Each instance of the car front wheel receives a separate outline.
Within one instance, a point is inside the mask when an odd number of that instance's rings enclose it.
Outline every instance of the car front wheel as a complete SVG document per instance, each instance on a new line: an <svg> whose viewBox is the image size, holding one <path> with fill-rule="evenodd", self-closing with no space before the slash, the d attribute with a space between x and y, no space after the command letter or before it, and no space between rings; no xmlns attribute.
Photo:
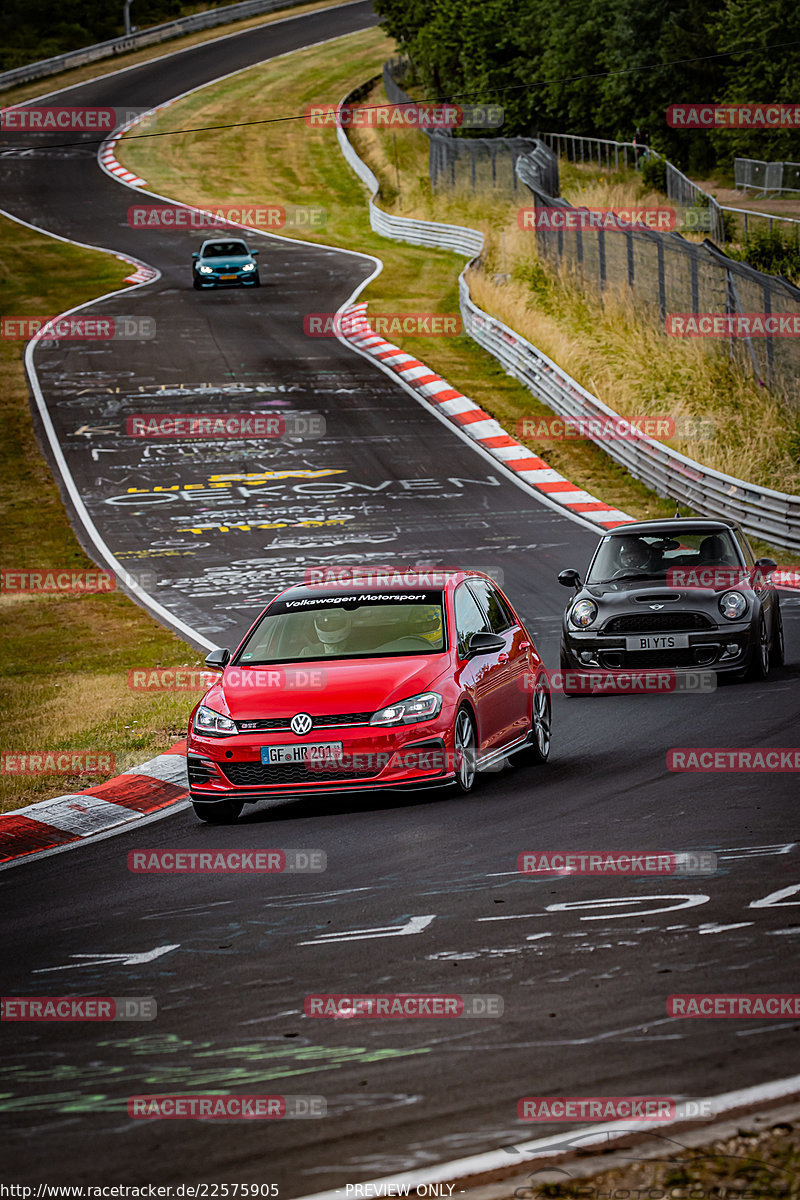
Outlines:
<svg viewBox="0 0 800 1200"><path fill-rule="evenodd" d="M231 799L215 802L209 802L192 799L192 803L195 813L199 819L206 823L215 824L230 824L235 822L243 809L243 801Z"/></svg>
<svg viewBox="0 0 800 1200"><path fill-rule="evenodd" d="M770 665L778 669L784 665L785 657L784 638L781 609L778 601L776 597L775 602L775 611L773 625L773 633L770 651Z"/></svg>
<svg viewBox="0 0 800 1200"><path fill-rule="evenodd" d="M762 681L768 677L771 663L769 635L763 610L759 617L757 640L752 649L750 663L747 677L751 680Z"/></svg>
<svg viewBox="0 0 800 1200"><path fill-rule="evenodd" d="M469 793L474 787L476 775L477 738L473 719L467 707L461 707L457 713L454 729L454 749L455 781L458 788L462 793Z"/></svg>

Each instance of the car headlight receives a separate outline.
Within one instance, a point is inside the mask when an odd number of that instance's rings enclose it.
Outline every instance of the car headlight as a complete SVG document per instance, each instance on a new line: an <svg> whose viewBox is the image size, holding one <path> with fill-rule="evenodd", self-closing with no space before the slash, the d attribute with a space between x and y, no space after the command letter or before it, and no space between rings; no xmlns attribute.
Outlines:
<svg viewBox="0 0 800 1200"><path fill-rule="evenodd" d="M242 270L245 272L253 272L256 268L256 264L251 262L250 262L243 265Z"/></svg>
<svg viewBox="0 0 800 1200"><path fill-rule="evenodd" d="M198 268L198 272L205 275L212 274L214 269L209 266L205 265L199 265Z"/></svg>
<svg viewBox="0 0 800 1200"><path fill-rule="evenodd" d="M571 610L569 618L571 623L579 628L587 628L594 621L597 616L598 611L597 606L592 600L584 599L577 602Z"/></svg>
<svg viewBox="0 0 800 1200"><path fill-rule="evenodd" d="M442 703L442 696L433 692L426 692L403 700L383 708L372 715L370 725L392 726L419 722L437 716L441 709Z"/></svg>
<svg viewBox="0 0 800 1200"><path fill-rule="evenodd" d="M723 616L729 620L737 620L747 611L747 602L745 597L739 591L728 591L718 601L719 608Z"/></svg>
<svg viewBox="0 0 800 1200"><path fill-rule="evenodd" d="M195 732L213 736L224 736L238 733L235 722L229 718L202 704L196 712L194 719Z"/></svg>

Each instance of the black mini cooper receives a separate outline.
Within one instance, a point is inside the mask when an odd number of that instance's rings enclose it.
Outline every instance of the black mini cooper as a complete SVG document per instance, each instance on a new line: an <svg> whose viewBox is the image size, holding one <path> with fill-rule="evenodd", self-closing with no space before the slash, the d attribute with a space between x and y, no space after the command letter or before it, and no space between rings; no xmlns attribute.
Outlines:
<svg viewBox="0 0 800 1200"><path fill-rule="evenodd" d="M577 570L561 570L559 583L576 589L564 612L561 645L561 669L584 672L657 668L709 669L737 678L765 679L771 668L784 665L784 641L779 596L768 580L777 563L767 558L756 559L744 533L734 521L702 518L629 523L608 532L598 544L583 583Z"/></svg>

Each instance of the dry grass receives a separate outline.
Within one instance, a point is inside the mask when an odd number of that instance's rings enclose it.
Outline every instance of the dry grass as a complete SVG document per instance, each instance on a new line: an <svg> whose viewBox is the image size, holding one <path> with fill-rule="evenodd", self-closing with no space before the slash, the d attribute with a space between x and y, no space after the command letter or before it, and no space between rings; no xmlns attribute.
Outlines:
<svg viewBox="0 0 800 1200"><path fill-rule="evenodd" d="M364 294L372 312L458 312L457 276L464 260L444 251L424 250L378 237L369 227L365 191L342 157L333 128L317 129L293 124L270 126L269 137L254 137L251 129L211 130L174 139L123 139L117 157L148 180L153 190L201 206L232 198L297 204L322 203L328 213L325 229L299 234L307 239L371 253L381 258L385 268ZM303 111L306 105L329 102L376 73L392 46L377 29L255 68L185 99L156 117L154 130L192 128L202 122L218 126L252 111ZM522 416L549 414L548 410L469 337L403 337L403 347L451 381L511 429ZM548 463L620 509L646 516L671 515L670 504L648 491L589 441L553 444L548 450ZM412 132L397 135L396 143L403 181L402 205L412 198L404 174L418 161L420 134ZM470 223L480 206L470 199L458 209L463 223ZM428 190L427 170L417 169L416 184L422 201ZM508 213L504 200L491 212L500 226ZM240 180L243 155L250 164L246 182ZM180 140L180 153L169 147Z"/></svg>
<svg viewBox="0 0 800 1200"><path fill-rule="evenodd" d="M427 138L415 129L395 134L371 128L357 130L353 143L381 181L381 206L404 215L466 224L484 231L487 244L479 266L468 273L474 302L524 336L615 411L627 415L701 418L716 434L699 439L665 438L674 449L726 474L789 493L800 494L800 412L796 402L780 392L767 390L753 379L748 367L734 364L705 340L667 338L657 317L646 312L623 290L606 292L603 297L537 260L534 235L519 228L517 210L530 204L518 194L487 191L471 193L431 192L427 172ZM561 164L562 192L573 204L589 207L663 206L669 202L658 192L646 190L633 170L605 173L589 165ZM364 103L379 104L387 101L380 84ZM552 443L529 443L546 458L553 458Z"/></svg>

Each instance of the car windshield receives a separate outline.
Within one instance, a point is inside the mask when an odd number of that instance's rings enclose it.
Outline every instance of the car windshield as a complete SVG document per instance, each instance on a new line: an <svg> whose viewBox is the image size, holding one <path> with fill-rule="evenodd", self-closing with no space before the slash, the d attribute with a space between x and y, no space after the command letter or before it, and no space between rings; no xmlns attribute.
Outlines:
<svg viewBox="0 0 800 1200"><path fill-rule="evenodd" d="M742 563L734 540L728 528L709 527L684 531L649 532L647 534L607 536L600 544L586 580L589 585L629 579L634 580L665 579L673 568L689 569L711 567L740 567Z"/></svg>
<svg viewBox="0 0 800 1200"><path fill-rule="evenodd" d="M257 665L332 658L340 659L430 654L446 649L442 593L421 591L414 593L370 593L276 599L251 633L235 661L239 665Z"/></svg>
<svg viewBox="0 0 800 1200"><path fill-rule="evenodd" d="M223 242L208 243L204 246L201 257L208 258L238 256L247 256L249 252L245 244L239 241L227 241Z"/></svg>

